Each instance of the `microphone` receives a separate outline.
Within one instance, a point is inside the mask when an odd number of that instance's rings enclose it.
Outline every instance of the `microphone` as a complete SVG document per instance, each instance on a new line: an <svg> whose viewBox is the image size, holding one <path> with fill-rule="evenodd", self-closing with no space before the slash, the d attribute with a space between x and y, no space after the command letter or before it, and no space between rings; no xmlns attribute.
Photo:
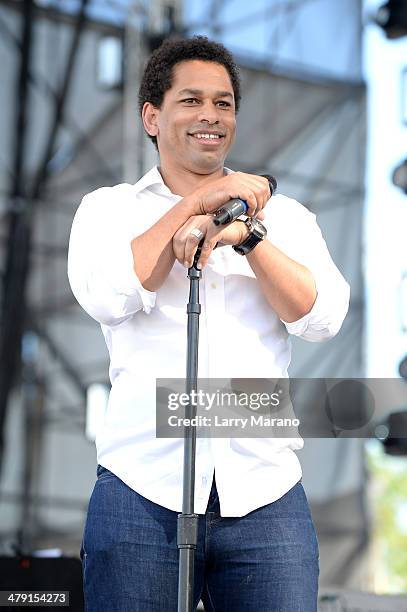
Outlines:
<svg viewBox="0 0 407 612"><path fill-rule="evenodd" d="M234 198L228 202L216 211L213 221L216 226L228 224L247 212L248 208L247 202L239 198ZM277 186L277 180L272 176L267 174L263 174L262 177L267 178L270 190L270 197L273 195Z"/></svg>
<svg viewBox="0 0 407 612"><path fill-rule="evenodd" d="M247 202L239 198L235 198L226 203L226 204L216 211L214 216L213 221L216 226L228 224L247 212L248 208Z"/></svg>

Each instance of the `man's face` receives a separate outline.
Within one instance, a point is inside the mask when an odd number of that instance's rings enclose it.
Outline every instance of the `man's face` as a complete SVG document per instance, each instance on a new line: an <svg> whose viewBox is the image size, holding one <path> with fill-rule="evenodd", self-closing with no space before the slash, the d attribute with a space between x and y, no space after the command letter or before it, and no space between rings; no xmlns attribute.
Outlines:
<svg viewBox="0 0 407 612"><path fill-rule="evenodd" d="M165 93L161 109L157 109L157 139L161 163L168 168L183 169L200 174L209 174L223 167L224 160L234 140L236 128L234 94L229 74L223 65L213 62L197 60L188 60L176 64L173 69L172 88Z"/></svg>

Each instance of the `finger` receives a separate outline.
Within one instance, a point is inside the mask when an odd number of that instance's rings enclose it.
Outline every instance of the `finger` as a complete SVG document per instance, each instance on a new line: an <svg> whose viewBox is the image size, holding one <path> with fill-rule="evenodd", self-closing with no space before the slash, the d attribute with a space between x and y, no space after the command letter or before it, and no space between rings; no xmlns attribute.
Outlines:
<svg viewBox="0 0 407 612"><path fill-rule="evenodd" d="M195 229L193 226L184 226L174 238L173 241L173 249L179 262L184 266L189 267L189 262L187 248L189 248L189 256L193 256L197 248L199 243L197 235L193 234L191 236L191 231Z"/></svg>
<svg viewBox="0 0 407 612"><path fill-rule="evenodd" d="M174 254L179 262L183 265L187 265L186 258L186 246L188 239L192 242L192 249L195 254L195 252L200 240L204 235L204 233L200 227L208 225L208 220L207 216L192 216L174 235L172 245Z"/></svg>
<svg viewBox="0 0 407 612"><path fill-rule="evenodd" d="M271 197L272 193L271 192L271 188L268 179L264 177L258 177L262 182L261 188L262 194L262 208L264 208Z"/></svg>
<svg viewBox="0 0 407 612"><path fill-rule="evenodd" d="M208 225L206 228L206 233L203 241L200 247L200 253L199 258L197 262L200 268L204 268L207 263L212 252L216 246L218 242L220 236L224 228L220 226L215 226L211 218Z"/></svg>
<svg viewBox="0 0 407 612"><path fill-rule="evenodd" d="M183 232L183 228L182 228L176 232L177 233L173 236L172 245L174 254L177 260L183 265L185 259L184 255L185 249L185 243L182 237Z"/></svg>
<svg viewBox="0 0 407 612"><path fill-rule="evenodd" d="M248 175L248 182L250 185L256 199L257 206L256 207L256 214L262 210L265 206L267 202L270 198L270 187L268 181L265 177L253 175Z"/></svg>
<svg viewBox="0 0 407 612"><path fill-rule="evenodd" d="M256 200L257 205L255 215L252 216L257 216L262 210L265 206L268 200L269 196L269 191L264 189L264 184L257 183L255 188L253 188L254 193Z"/></svg>
<svg viewBox="0 0 407 612"><path fill-rule="evenodd" d="M264 192L265 197L269 199L271 196L270 185L268 180L265 176L253 175L247 175L249 184L251 185L253 189L258 189Z"/></svg>
<svg viewBox="0 0 407 612"><path fill-rule="evenodd" d="M256 189L258 189L258 185L249 174L237 172L229 176L232 181L232 187L230 195L231 198L236 197L245 201L248 207L246 214L251 217L255 215L258 205L256 194Z"/></svg>
<svg viewBox="0 0 407 612"><path fill-rule="evenodd" d="M201 249L201 254L198 261L198 267L203 269L206 265L212 252L218 242L215 238L209 239L206 236Z"/></svg>
<svg viewBox="0 0 407 612"><path fill-rule="evenodd" d="M253 182L253 185L245 189L246 197L240 196L248 203L248 209L246 213L247 215L252 217L256 215L263 207L263 196L262 192L257 183Z"/></svg>
<svg viewBox="0 0 407 612"><path fill-rule="evenodd" d="M242 190L241 194L239 197L247 203L248 209L246 212L247 215L251 217L255 215L258 207L258 204L257 199L255 193L251 190Z"/></svg>
<svg viewBox="0 0 407 612"><path fill-rule="evenodd" d="M187 235L185 239L184 260L184 266L190 268L193 264L194 257L200 243L205 237L205 233L199 228L193 228Z"/></svg>

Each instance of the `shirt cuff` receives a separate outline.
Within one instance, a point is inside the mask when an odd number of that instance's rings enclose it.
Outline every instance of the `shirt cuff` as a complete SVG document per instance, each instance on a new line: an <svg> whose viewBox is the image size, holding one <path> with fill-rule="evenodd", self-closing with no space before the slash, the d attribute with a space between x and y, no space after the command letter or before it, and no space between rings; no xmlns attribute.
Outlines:
<svg viewBox="0 0 407 612"><path fill-rule="evenodd" d="M328 285L321 282L314 276L316 283L317 297L309 313L308 313L298 320L293 322L286 322L282 320L288 332L293 335L301 337L306 340L313 342L325 341L334 337L340 329L349 307L350 288L348 284L338 272L337 277Z"/></svg>
<svg viewBox="0 0 407 612"><path fill-rule="evenodd" d="M310 320L315 314L319 310L321 302L321 298L320 294L317 288L317 296L315 301L310 311L298 320L291 322L287 322L282 319L281 320L284 324L289 334L299 336L306 332L307 327Z"/></svg>
<svg viewBox="0 0 407 612"><path fill-rule="evenodd" d="M134 267L133 256L130 243L123 242L115 245L114 258L110 258L104 262L104 269L109 283L117 293L130 297L137 294L141 301L143 310L149 315L156 302L156 292L151 292L144 288L136 274Z"/></svg>

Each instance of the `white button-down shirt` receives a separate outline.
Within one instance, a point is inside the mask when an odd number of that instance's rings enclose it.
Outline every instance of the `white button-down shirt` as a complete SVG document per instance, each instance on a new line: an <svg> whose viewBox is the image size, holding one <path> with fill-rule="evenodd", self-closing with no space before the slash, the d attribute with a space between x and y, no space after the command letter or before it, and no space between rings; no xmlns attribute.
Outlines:
<svg viewBox="0 0 407 612"><path fill-rule="evenodd" d="M103 428L96 441L98 461L144 497L175 511L181 511L182 493L183 439L155 438L155 378L181 378L185 376L186 358L186 305L188 301L189 285L186 268L176 261L164 284L156 293L145 290L134 272L131 240L145 231L182 198L166 188L158 169L155 167L134 185L124 184L98 189L84 197L73 222L69 248L68 273L72 291L81 305L101 326L110 355L110 376L112 387ZM201 304L198 375L202 378L286 378L291 354L289 333L311 341L323 341L335 336L348 310L349 287L332 261L314 215L296 201L282 195L274 195L265 208L268 239L290 257L310 269L316 281L317 298L312 310L298 321L289 323L281 321L268 303L246 258L234 252L231 247L221 247L213 251L200 281ZM301 438L216 438L197 438L196 462L195 513L205 513L215 469L221 516L241 516L283 496L301 477L300 464L294 451L303 445Z"/></svg>

